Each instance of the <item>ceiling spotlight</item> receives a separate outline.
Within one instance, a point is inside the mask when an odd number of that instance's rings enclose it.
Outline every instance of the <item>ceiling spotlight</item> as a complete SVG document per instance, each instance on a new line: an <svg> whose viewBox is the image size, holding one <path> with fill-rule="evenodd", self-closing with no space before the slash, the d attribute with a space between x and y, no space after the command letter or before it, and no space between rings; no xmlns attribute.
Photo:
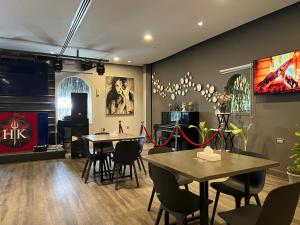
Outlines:
<svg viewBox="0 0 300 225"><path fill-rule="evenodd" d="M50 54L54 54L54 51L51 51Z"/></svg>
<svg viewBox="0 0 300 225"><path fill-rule="evenodd" d="M100 76L103 75L105 72L105 68L104 63L105 62L102 61L98 62L96 66L96 70L99 76L100 74Z"/></svg>
<svg viewBox="0 0 300 225"><path fill-rule="evenodd" d="M131 63L133 61L129 60L128 59L128 63Z"/></svg>
<svg viewBox="0 0 300 225"><path fill-rule="evenodd" d="M201 22L198 22L198 26L203 26L203 21L199 21Z"/></svg>
<svg viewBox="0 0 300 225"><path fill-rule="evenodd" d="M153 39L153 38L150 34L146 34L144 37L144 40L149 42L150 41L154 40Z"/></svg>
<svg viewBox="0 0 300 225"><path fill-rule="evenodd" d="M119 61L121 59L118 57L114 57L113 60L115 61Z"/></svg>

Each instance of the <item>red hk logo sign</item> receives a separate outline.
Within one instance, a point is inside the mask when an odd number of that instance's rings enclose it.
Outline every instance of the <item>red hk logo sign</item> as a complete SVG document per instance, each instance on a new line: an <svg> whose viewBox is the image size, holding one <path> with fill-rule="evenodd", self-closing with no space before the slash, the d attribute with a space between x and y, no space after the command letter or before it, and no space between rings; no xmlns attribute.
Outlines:
<svg viewBox="0 0 300 225"><path fill-rule="evenodd" d="M0 152L28 151L32 150L34 145L36 145L37 139L37 122L36 113L24 113L16 114L9 113L5 114L0 114Z"/></svg>

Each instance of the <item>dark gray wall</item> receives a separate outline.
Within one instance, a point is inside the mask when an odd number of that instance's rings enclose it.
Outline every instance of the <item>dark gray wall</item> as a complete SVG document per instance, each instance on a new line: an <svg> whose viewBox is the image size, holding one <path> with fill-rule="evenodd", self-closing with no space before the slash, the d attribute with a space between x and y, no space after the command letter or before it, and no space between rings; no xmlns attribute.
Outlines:
<svg viewBox="0 0 300 225"><path fill-rule="evenodd" d="M169 82L179 82L180 77L189 72L193 75L195 83L207 84L208 83L215 85L219 91L222 91L228 79L233 74L224 75L220 75L219 70L241 65L247 64L256 59L300 49L300 2L294 5L242 26L206 41L153 64L152 68L160 82L166 84ZM281 166L274 171L283 175L289 162L290 148L296 140L294 136L294 131L300 129L300 94L290 94L288 95L258 96L253 96L253 111L252 118L248 115L235 115L232 119L247 123L252 119L255 124L251 132L249 149L266 154L270 158L280 162ZM179 97L175 100L180 103L190 101L197 103L200 114L200 120L207 120L209 127L216 127L213 104L206 102L199 92L191 91L184 97ZM172 102L169 96L164 99L153 93L153 123L160 123L160 111L168 111L168 103ZM285 144L276 144L276 137L282 137L286 139ZM250 78L250 70L242 72Z"/></svg>

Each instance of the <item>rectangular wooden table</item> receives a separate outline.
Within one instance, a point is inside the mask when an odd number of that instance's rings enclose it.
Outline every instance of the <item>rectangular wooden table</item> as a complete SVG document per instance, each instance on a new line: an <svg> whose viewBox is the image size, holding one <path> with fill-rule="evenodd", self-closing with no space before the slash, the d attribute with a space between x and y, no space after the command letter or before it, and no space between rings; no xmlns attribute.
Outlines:
<svg viewBox="0 0 300 225"><path fill-rule="evenodd" d="M204 204L208 201L208 181L215 179L227 177L252 172L262 170L268 168L279 166L278 162L248 156L220 151L216 151L216 153L221 154L222 160L220 161L212 162L196 159L197 152L204 150L202 149L193 149L195 150L173 152L143 156L143 159L158 166L175 172L178 174L191 178L199 183L200 193L200 225L208 225L209 220L208 217L208 204ZM246 204L249 204L249 176L245 184Z"/></svg>
<svg viewBox="0 0 300 225"><path fill-rule="evenodd" d="M143 138L145 138L144 136L140 135L136 135L125 133L119 133L115 135L109 134L104 134L92 135L88 135L82 136L83 139L88 140L88 141L93 143L93 150L95 154L95 143L100 143L116 141L135 140ZM104 181L102 168L103 164L103 162L104 161L100 160L100 169L101 183ZM103 149L101 146L101 150L100 154L104 155L103 154ZM95 163L94 165L94 172L95 170Z"/></svg>

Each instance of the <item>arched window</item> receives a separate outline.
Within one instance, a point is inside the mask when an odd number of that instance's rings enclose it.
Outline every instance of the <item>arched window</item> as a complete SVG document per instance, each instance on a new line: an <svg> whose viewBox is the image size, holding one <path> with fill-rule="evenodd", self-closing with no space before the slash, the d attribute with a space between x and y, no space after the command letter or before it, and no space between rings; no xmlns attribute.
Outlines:
<svg viewBox="0 0 300 225"><path fill-rule="evenodd" d="M245 76L241 74L236 74L231 77L228 81L226 87L226 91L230 94L232 94L232 98L231 105L230 109L231 113L239 113L244 112L249 113L250 111L250 86Z"/></svg>
<svg viewBox="0 0 300 225"><path fill-rule="evenodd" d="M67 77L61 81L58 87L57 108L57 115L58 119L62 119L66 116L70 116L72 107L71 100L71 93L87 93L88 95L88 116L90 123L92 119L92 107L91 90L87 83L83 80L77 77Z"/></svg>

